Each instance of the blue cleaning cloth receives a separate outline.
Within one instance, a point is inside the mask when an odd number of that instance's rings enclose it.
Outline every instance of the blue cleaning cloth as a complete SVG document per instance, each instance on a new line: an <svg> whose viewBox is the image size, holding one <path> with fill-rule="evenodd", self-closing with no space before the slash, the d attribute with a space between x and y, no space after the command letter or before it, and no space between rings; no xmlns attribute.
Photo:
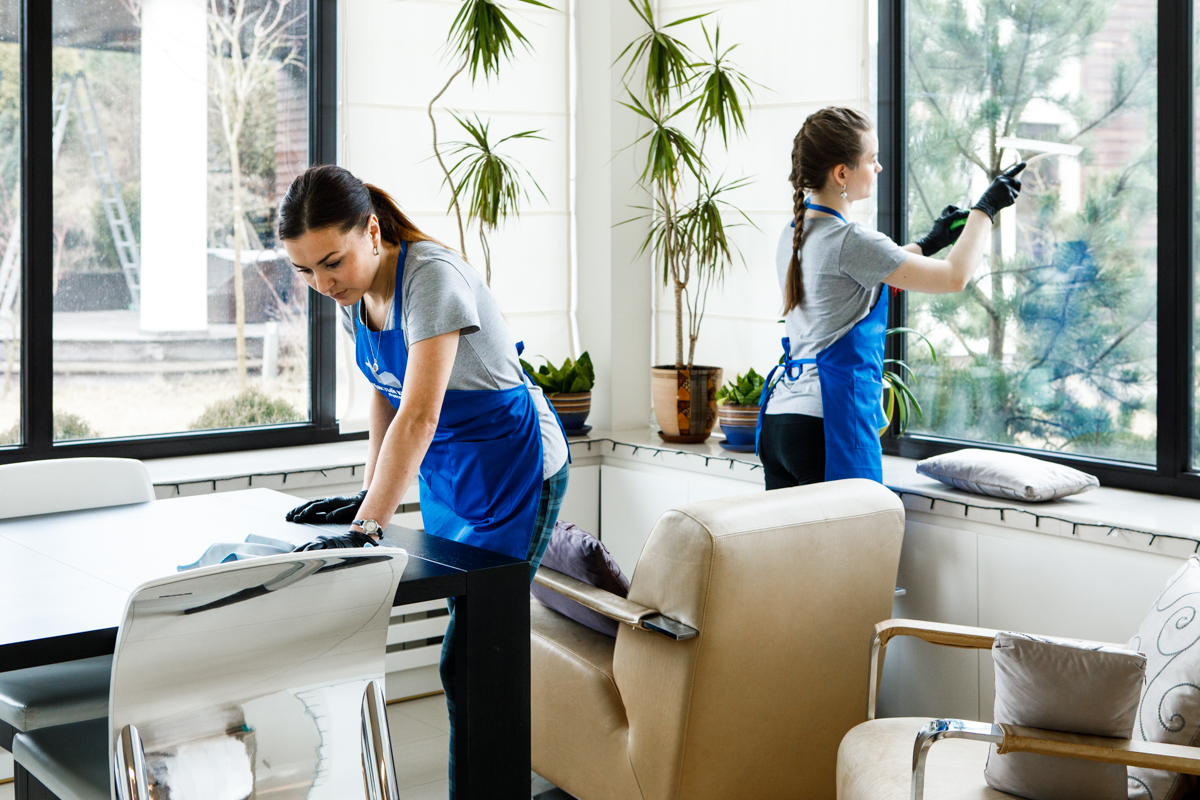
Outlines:
<svg viewBox="0 0 1200 800"><path fill-rule="evenodd" d="M250 533L244 543L218 543L211 545L196 562L176 567L178 572L235 561L292 552L296 546L289 542Z"/></svg>

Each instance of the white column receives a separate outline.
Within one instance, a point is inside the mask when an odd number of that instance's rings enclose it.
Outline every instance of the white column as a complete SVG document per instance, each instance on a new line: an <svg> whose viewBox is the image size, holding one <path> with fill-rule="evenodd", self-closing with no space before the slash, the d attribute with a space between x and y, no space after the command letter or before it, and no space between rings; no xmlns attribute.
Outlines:
<svg viewBox="0 0 1200 800"><path fill-rule="evenodd" d="M595 427L612 429L647 428L650 413L651 263L648 255L637 253L648 226L641 221L616 225L641 213L632 206L648 204L646 195L633 187L640 172L637 162L643 151L627 147L639 134L636 114L615 103L624 96L620 78L625 65L612 66L621 49L644 29L641 22L625 2L576 2L577 87L576 204L579 308L577 313L581 345L593 357L597 381L593 393L590 423Z"/></svg>
<svg viewBox="0 0 1200 800"><path fill-rule="evenodd" d="M141 52L141 329L153 331L180 331L204 329L207 325L207 38L204 0L144 0L142 7Z"/></svg>

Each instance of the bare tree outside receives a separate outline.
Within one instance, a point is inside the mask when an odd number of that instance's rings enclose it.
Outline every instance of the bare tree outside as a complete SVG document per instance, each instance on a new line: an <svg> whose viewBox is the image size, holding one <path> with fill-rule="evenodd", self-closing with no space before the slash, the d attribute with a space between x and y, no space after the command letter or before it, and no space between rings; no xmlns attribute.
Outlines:
<svg viewBox="0 0 1200 800"><path fill-rule="evenodd" d="M231 185L237 373L239 391L246 391L247 375L245 332L246 308L243 273L242 252L248 243L243 195L240 141L250 102L259 88L279 71L289 66L305 67L302 56L305 12L291 16L289 6L294 0L209 0L207 12L211 71L210 91L217 111L231 170Z"/></svg>

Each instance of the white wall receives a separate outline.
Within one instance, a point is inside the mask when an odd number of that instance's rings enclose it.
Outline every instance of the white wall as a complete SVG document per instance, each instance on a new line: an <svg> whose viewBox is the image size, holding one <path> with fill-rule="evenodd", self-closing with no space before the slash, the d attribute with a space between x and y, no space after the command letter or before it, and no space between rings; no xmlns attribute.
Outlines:
<svg viewBox="0 0 1200 800"><path fill-rule="evenodd" d="M738 228L732 236L746 260L734 264L722 289L711 294L696 353L696 363L724 367L728 379L752 366L762 374L780 357L781 295L776 275L775 252L780 232L792 217L792 193L789 181L792 141L806 116L828 105L846 105L875 116L872 97L873 74L868 11L871 0L726 0L720 1L658 0L665 21L713 11L707 26L720 23L723 46L741 43L730 57L745 74L765 87L756 87L744 139L731 143L728 159L714 158L715 173L753 178L751 184L731 197L757 227ZM674 360L674 308L672 295L658 284L655 318L655 363L668 363ZM852 218L874 227L874 203L859 203ZM704 53L704 37L697 28L684 41ZM709 153L719 154L719 149L710 145Z"/></svg>
<svg viewBox="0 0 1200 800"><path fill-rule="evenodd" d="M491 236L493 288L517 339L524 339L529 352L560 360L569 354L569 279L572 255L570 169L570 31L566 0L549 0L555 11L511 3L507 11L532 44L531 52L518 47L514 62L502 65L500 77L489 84L481 76L473 88L468 71L461 74L435 107L440 148L447 159L445 143L468 138L448 112L491 120L493 138L539 128L546 141L511 141L503 150L527 167L547 196L545 200L533 190L519 220L511 221ZM393 195L418 227L456 249L460 246L457 225L445 212L450 197L433 154L427 104L452 74L445 43L460 2L453 0L343 0L341 11L341 123L340 163L364 180L379 185ZM477 227L467 232L466 247L469 260L483 275L483 261Z"/></svg>

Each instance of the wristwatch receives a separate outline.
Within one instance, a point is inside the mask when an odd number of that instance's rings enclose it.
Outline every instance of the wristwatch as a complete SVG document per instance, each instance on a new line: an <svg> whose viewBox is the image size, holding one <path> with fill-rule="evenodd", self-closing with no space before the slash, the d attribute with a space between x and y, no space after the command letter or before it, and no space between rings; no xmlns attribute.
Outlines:
<svg viewBox="0 0 1200 800"><path fill-rule="evenodd" d="M370 519L354 520L351 524L359 526L367 535L382 535L383 528L376 520Z"/></svg>

